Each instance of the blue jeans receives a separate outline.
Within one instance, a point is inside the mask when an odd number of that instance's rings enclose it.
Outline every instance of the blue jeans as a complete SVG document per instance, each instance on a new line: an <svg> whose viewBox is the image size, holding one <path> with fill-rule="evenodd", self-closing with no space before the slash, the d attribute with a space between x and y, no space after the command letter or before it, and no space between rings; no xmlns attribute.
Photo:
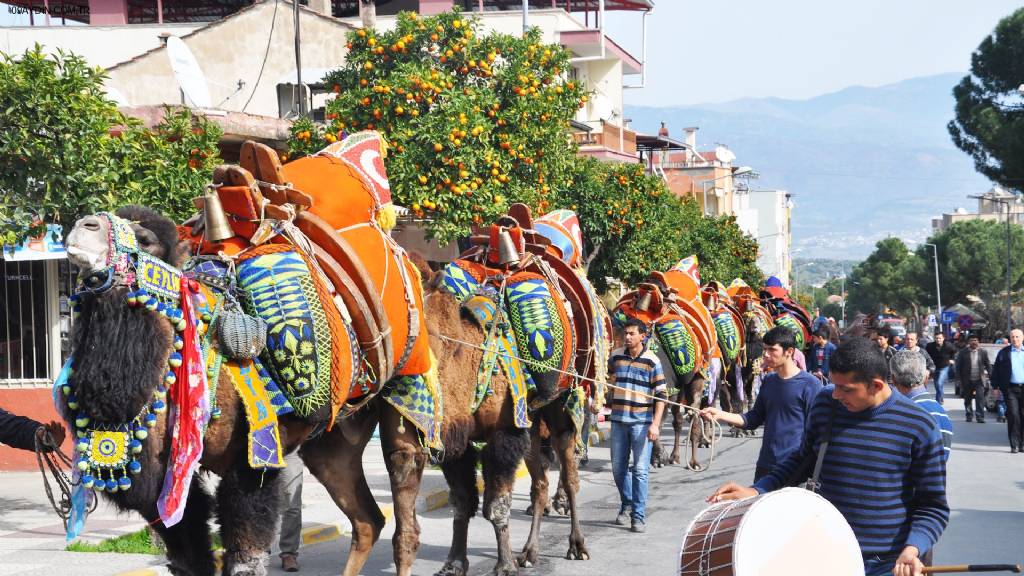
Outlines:
<svg viewBox="0 0 1024 576"><path fill-rule="evenodd" d="M895 558L882 559L877 556L864 557L865 576L891 576L895 565Z"/></svg>
<svg viewBox="0 0 1024 576"><path fill-rule="evenodd" d="M944 386L949 377L950 367L948 366L937 370L934 377L935 391L935 400L941 404L944 400Z"/></svg>
<svg viewBox="0 0 1024 576"><path fill-rule="evenodd" d="M649 423L627 424L614 421L611 424L611 455L613 476L620 495L620 513L631 508L633 520L640 522L645 521L645 511L648 489L648 471L652 446L647 437ZM632 463L629 462L632 454Z"/></svg>

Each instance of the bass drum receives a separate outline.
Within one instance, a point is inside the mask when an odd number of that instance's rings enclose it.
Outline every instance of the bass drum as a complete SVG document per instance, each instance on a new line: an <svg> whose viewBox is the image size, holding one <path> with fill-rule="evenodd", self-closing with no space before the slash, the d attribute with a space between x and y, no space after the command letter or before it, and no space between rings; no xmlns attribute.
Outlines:
<svg viewBox="0 0 1024 576"><path fill-rule="evenodd" d="M722 576L842 576L864 576L864 567L858 543L852 530L839 511L821 496L801 488L787 488L741 500L716 503L700 513L686 530L681 551L679 575Z"/></svg>

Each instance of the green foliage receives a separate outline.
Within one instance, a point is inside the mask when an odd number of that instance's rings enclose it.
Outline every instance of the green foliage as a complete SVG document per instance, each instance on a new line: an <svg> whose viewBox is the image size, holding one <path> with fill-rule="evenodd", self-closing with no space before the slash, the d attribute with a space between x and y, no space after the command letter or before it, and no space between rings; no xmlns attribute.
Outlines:
<svg viewBox="0 0 1024 576"><path fill-rule="evenodd" d="M1024 9L1020 9L999 22L994 32L982 41L972 56L971 74L963 78L953 91L956 100L954 120L949 123L948 129L956 146L972 157L979 172L1005 186L1019 190L1024 189L1024 111L1017 89L1024 77Z"/></svg>
<svg viewBox="0 0 1024 576"><path fill-rule="evenodd" d="M702 215L700 208L694 200L683 201L669 192L660 178L645 173L641 165L600 162L591 158L581 158L576 161L568 187L557 192L552 199L553 205L573 209L579 217L585 244L584 251L588 256L588 276L599 290L604 290L606 277L617 278L631 285L642 280L653 270L665 270L690 254L698 254L702 281L716 280L726 283L739 276L753 286L760 285L762 278L756 264L758 246L756 241L742 233L732 217L707 218Z"/></svg>
<svg viewBox="0 0 1024 576"><path fill-rule="evenodd" d="M542 212L549 207L548 195L566 187L576 151L567 130L570 119L587 98L579 84L567 79L570 53L558 44L544 45L536 28L522 37L495 33L478 36L479 21L454 11L423 18L408 12L400 13L394 31L357 29L348 34L349 53L344 66L324 79L338 95L327 104L327 127L293 128L289 149L291 154L307 154L348 132L372 128L383 133L391 146L387 169L395 201L411 209L416 216L429 218L428 232L444 241L467 233L472 225L488 222L504 212L510 202L523 202Z"/></svg>
<svg viewBox="0 0 1024 576"><path fill-rule="evenodd" d="M218 159L216 146L220 129L186 111L168 112L164 121L153 130L144 129L137 120L124 118L103 91L104 74L99 68L90 68L82 57L62 52L47 58L39 45L17 57L0 53L0 159L0 233L5 243L14 243L41 231L46 223L58 223L67 227L83 215L135 202L148 204L179 220L191 213L190 198L200 193Z"/></svg>
<svg viewBox="0 0 1024 576"><path fill-rule="evenodd" d="M939 271L943 304L967 303L967 296L972 295L993 304L993 295L1006 293L1006 222L971 220L956 223L927 241L937 245L939 260ZM1018 225L1011 225L1011 290L1019 290L1024 287L1024 268L1019 256L1024 248L1024 231ZM918 255L924 264L916 277L920 290L930 302L935 300L935 282L931 247L923 246L918 249Z"/></svg>
<svg viewBox="0 0 1024 576"><path fill-rule="evenodd" d="M145 528L135 532L112 538L106 539L98 543L79 541L72 542L66 547L66 551L93 553L117 553L162 555L166 552L154 543L149 530Z"/></svg>
<svg viewBox="0 0 1024 576"><path fill-rule="evenodd" d="M909 251L907 247L899 238L887 238L877 243L875 251L865 260L855 266L847 282L849 296L847 316L851 317L855 311L871 314L878 313L881 308L887 307L900 311L908 311L921 302L924 294L915 280L920 277L924 262L915 254Z"/></svg>
<svg viewBox="0 0 1024 576"><path fill-rule="evenodd" d="M217 146L223 132L219 126L201 117L193 116L188 109L167 109L163 121L151 130L133 124L121 134L114 156L120 162L114 185L116 205L134 203L147 205L180 222L195 212L191 199L202 194L206 185L210 182L213 168L221 163Z"/></svg>

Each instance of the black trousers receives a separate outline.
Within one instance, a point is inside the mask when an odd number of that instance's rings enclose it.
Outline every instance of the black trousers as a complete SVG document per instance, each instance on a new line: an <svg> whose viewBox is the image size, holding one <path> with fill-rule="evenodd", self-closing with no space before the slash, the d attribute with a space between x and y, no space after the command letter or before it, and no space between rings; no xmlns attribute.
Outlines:
<svg viewBox="0 0 1024 576"><path fill-rule="evenodd" d="M985 420L985 400L986 396L984 384L980 379L975 381L970 381L961 387L961 393L964 400L966 416L969 421L972 417L972 400L974 401L976 408L974 415L980 423Z"/></svg>
<svg viewBox="0 0 1024 576"><path fill-rule="evenodd" d="M1024 394L1022 394L1022 386L1009 385L1004 394L1005 397L1007 412L1006 416L1009 440L1011 448L1020 448L1024 447L1024 430L1021 419L1024 412Z"/></svg>

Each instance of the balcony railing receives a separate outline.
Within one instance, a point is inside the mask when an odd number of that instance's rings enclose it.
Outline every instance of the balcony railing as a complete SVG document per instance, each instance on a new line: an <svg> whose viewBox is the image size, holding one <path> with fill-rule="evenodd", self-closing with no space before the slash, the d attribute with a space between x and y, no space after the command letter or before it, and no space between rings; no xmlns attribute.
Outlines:
<svg viewBox="0 0 1024 576"><path fill-rule="evenodd" d="M637 151L637 143L636 132L602 121L602 129L589 132L577 132L572 135L578 146L597 146L631 155L635 155Z"/></svg>

